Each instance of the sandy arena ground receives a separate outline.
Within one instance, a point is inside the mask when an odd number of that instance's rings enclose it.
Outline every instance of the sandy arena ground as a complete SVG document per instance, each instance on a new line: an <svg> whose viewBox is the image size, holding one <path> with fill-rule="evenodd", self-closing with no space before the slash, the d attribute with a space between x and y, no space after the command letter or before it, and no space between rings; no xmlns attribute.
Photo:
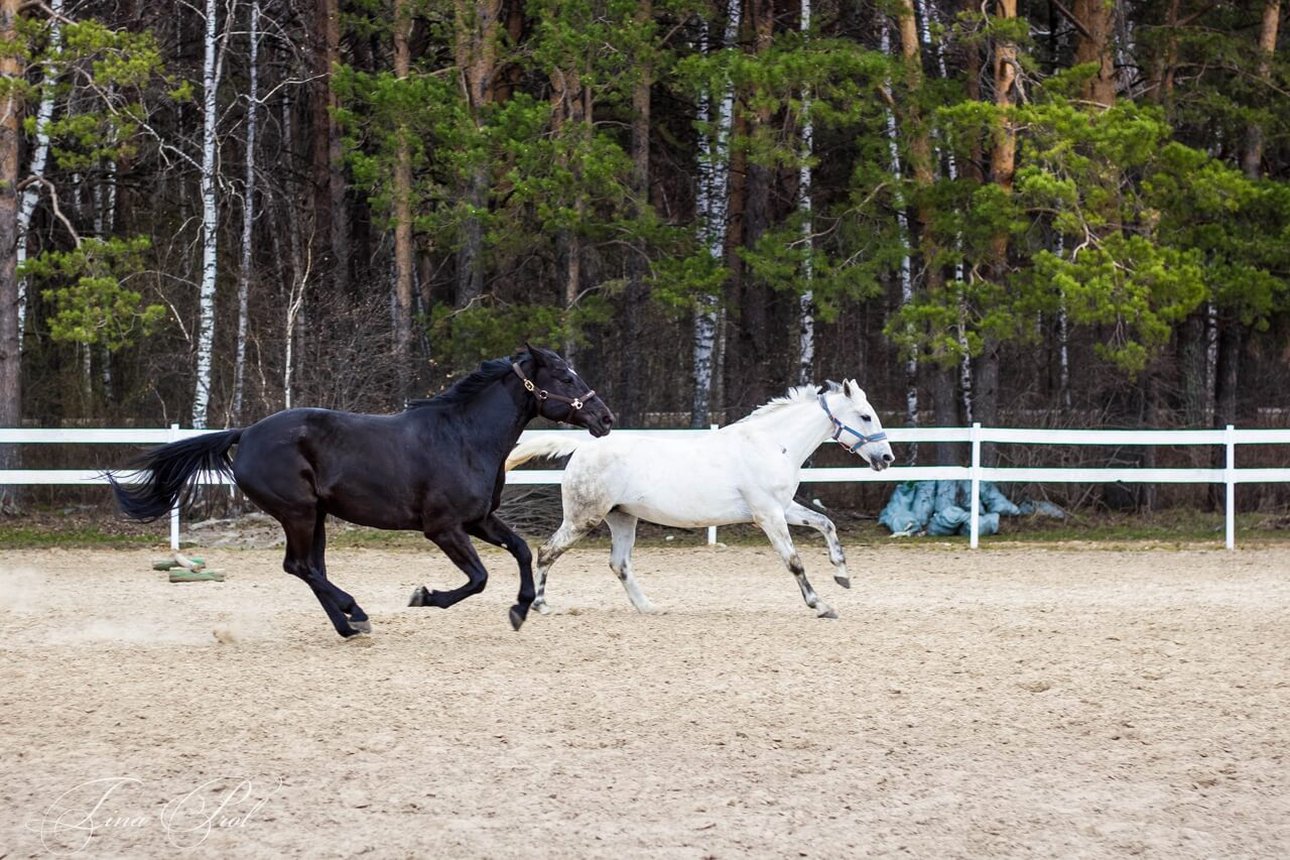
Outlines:
<svg viewBox="0 0 1290 860"><path fill-rule="evenodd" d="M853 590L835 587L821 545L803 540L803 556L815 586L842 617L816 620L768 547L638 547L641 586L665 614L638 616L608 569L604 546L579 547L556 566L550 596L560 611L512 633L505 618L518 582L508 556L486 551L490 589L448 611L405 607L413 586L452 587L462 580L438 551L332 550L329 570L373 615L374 635L343 642L303 585L280 572L279 550L208 550L208 562L229 572L225 583L169 584L149 563L164 552L0 551L0 858L69 855L94 857L653 858L811 857L1290 857L1290 549L1121 551L1090 548L982 549L911 542L850 547Z"/></svg>

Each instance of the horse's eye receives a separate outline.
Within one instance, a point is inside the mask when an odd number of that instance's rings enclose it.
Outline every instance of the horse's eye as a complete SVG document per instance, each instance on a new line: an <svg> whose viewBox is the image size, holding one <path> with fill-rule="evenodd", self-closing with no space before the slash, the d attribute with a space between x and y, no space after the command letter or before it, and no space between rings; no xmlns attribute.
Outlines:
<svg viewBox="0 0 1290 860"><path fill-rule="evenodd" d="M865 422L869 422L872 421L872 415L862 414L860 419Z"/></svg>

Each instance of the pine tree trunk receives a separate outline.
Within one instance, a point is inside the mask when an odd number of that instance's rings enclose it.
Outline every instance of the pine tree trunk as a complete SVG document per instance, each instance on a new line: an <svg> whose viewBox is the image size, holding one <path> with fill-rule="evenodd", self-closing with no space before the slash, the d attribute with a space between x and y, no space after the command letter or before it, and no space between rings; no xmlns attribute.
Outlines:
<svg viewBox="0 0 1290 860"><path fill-rule="evenodd" d="M1170 0L1163 28L1165 32L1162 48L1153 65L1153 70L1148 91L1155 103L1167 106L1172 104L1175 70L1178 60L1178 34L1181 0Z"/></svg>
<svg viewBox="0 0 1290 860"><path fill-rule="evenodd" d="M631 346L622 352L619 382L616 393L619 423L626 426L638 426L642 418L644 389L642 382L645 370L643 350L633 347L640 343L647 292L645 281L647 270L643 254L633 251L628 254L625 265L626 284L623 300L623 322L624 342ZM632 162L631 187L633 217L640 218L650 209L650 127L652 107L651 90L653 79L653 67L642 59L638 64L638 76L632 88L632 116L630 146ZM637 10L637 24L645 24L651 20L653 13L652 0L642 0Z"/></svg>
<svg viewBox="0 0 1290 860"><path fill-rule="evenodd" d="M1018 46L1007 39L996 42L994 52L994 83L995 105L999 112L1001 126L991 153L991 179L1007 196L1012 194L1015 169L1016 145L1016 127L1008 112L1014 106L1014 93L1017 80ZM976 420L988 426L996 424L999 404L999 357L1000 345L996 338L985 334L982 339L982 350L977 360L973 383L973 397L967 405L971 412L969 420ZM1004 283L1008 275L1009 238L1006 233L999 233L992 241L991 277L998 284ZM996 0L997 17L1008 21L1016 18L1017 0ZM982 464L994 465L996 457L993 446L986 446L982 453Z"/></svg>
<svg viewBox="0 0 1290 860"><path fill-rule="evenodd" d="M580 223L584 217L586 201L582 188L581 143L588 130L587 121L591 114L589 100L591 95L582 85L580 75L576 69L556 70L551 74L552 132L557 139L566 138L566 145L578 150L566 164L572 178L571 189L575 223ZM581 239L576 230L568 227L558 230L555 238L557 278L563 293L566 312L572 313L581 292ZM566 359L572 364L576 350L574 334L570 329L563 346Z"/></svg>
<svg viewBox="0 0 1290 860"><path fill-rule="evenodd" d="M333 259L332 250L329 246L332 228L332 210L330 190L330 169L328 139L330 125L331 73L330 56L327 46L327 18L337 14L337 0L316 0L313 25L313 62L310 101L310 132L306 136L309 146L313 189L312 224L310 230L311 256L317 259L325 277Z"/></svg>
<svg viewBox="0 0 1290 860"><path fill-rule="evenodd" d="M901 0L898 19L901 51L905 74L905 83L909 96L902 119L903 136L908 142L908 155L915 185L920 193L920 202L916 210L920 264L915 268L925 273L923 288L930 295L942 294L945 289L944 274L938 262L938 250L932 230L932 214L926 197L934 182L931 140L919 106L923 88L922 41L917 24L914 0ZM907 394L907 409L916 425L917 421L916 389L912 396ZM913 360L906 370L907 379L917 380L917 365ZM947 366L932 367L931 373L947 375L953 372ZM907 218L902 211L899 216L907 223Z"/></svg>
<svg viewBox="0 0 1290 860"><path fill-rule="evenodd" d="M1109 107L1114 103L1116 96L1116 86L1112 44L1116 6L1115 0L1074 0L1072 7L1076 33L1076 39L1074 60L1078 64L1096 64L1097 72L1083 83L1082 98L1100 107Z"/></svg>
<svg viewBox="0 0 1290 860"><path fill-rule="evenodd" d="M217 54L217 0L206 0L203 79L203 126L201 176L202 222L202 268L199 292L199 316L195 334L196 356L195 388L192 418L193 428L204 429L207 425L212 384L217 266L218 220L216 189L216 138L218 73Z"/></svg>
<svg viewBox="0 0 1290 860"><path fill-rule="evenodd" d="M485 121L482 112L493 99L493 82L496 72L496 46L502 8L501 0L456 0L454 53L456 62L462 76L470 113L478 130L482 128ZM466 307L482 295L484 282L483 259L483 230L481 220L471 214L462 222L460 242L456 257L456 308ZM464 199L473 211L482 211L486 207L489 184L488 171L484 165L473 165L465 181Z"/></svg>
<svg viewBox="0 0 1290 860"><path fill-rule="evenodd" d="M325 30L328 64L328 120L326 128L328 151L328 189L331 215L330 246L333 256L332 279L337 295L347 295L350 289L350 272L352 264L350 221L346 195L347 184L344 173L344 159L341 129L335 117L339 102L336 92L330 85L332 70L341 63L340 42L340 16L339 0L329 0L330 12L325 21Z"/></svg>
<svg viewBox="0 0 1290 860"><path fill-rule="evenodd" d="M1266 0L1263 12L1259 40L1259 62L1257 71L1258 79L1266 85L1271 83L1273 62L1278 33L1281 0ZM1243 171L1248 178L1256 179L1260 178L1264 146L1264 130L1258 122L1251 122L1247 129L1247 138L1242 160ZM1272 97L1272 91L1269 87L1267 96Z"/></svg>
<svg viewBox="0 0 1290 860"><path fill-rule="evenodd" d="M19 427L22 415L21 363L19 329L19 297L17 275L18 206L16 190L18 181L22 104L17 85L23 78L22 62L13 51L0 52L0 155L0 427ZM20 6L19 0L0 0L0 44L13 45L17 39L16 25ZM17 446L0 445L0 469L14 468L20 463ZM17 505L17 487L0 487L0 511L12 510Z"/></svg>
<svg viewBox="0 0 1290 860"><path fill-rule="evenodd" d="M742 387L732 400L743 412L768 401L770 394L771 357L775 354L771 341L769 310L770 297L768 288L761 278L744 268L737 270L739 324L737 332ZM771 225L770 203L771 185L775 177L774 168L747 158L745 171L734 171L744 179L742 218L734 211L732 220L742 225L742 247L752 250ZM774 6L771 0L749 0L750 14L747 24L751 30L752 52L756 55L766 54L772 47ZM749 119L757 129L768 129L771 121L770 107L759 105Z"/></svg>
<svg viewBox="0 0 1290 860"><path fill-rule="evenodd" d="M394 210L395 322L395 356L398 378L397 396L401 402L410 395L413 372L411 354L414 270L414 259L411 198L412 194L411 153L406 128L399 128L393 183ZM410 73L410 53L408 37L411 21L407 7L407 0L395 0L393 37L394 53L394 73L399 80L406 80Z"/></svg>

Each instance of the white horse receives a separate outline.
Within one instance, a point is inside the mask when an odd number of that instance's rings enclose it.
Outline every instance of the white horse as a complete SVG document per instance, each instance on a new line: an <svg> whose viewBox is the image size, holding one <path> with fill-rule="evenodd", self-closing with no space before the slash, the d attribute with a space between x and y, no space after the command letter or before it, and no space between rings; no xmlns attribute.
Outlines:
<svg viewBox="0 0 1290 860"><path fill-rule="evenodd" d="M805 602L822 617L834 618L837 614L818 597L808 581L787 526L810 526L825 536L837 584L850 588L844 554L833 523L823 514L794 502L803 462L829 438L864 458L875 471L885 469L894 459L880 421L855 380L829 383L824 387L800 386L764 405L741 420L716 431L675 440L620 432L599 439L581 434L542 435L516 445L505 464L508 470L533 458L571 456L562 477L563 523L539 551L534 608L545 615L551 611L544 597L549 567L571 546L604 519L612 534L611 566L638 612L652 612L654 608L635 583L630 560L638 520L686 528L754 522L761 528L796 579Z"/></svg>

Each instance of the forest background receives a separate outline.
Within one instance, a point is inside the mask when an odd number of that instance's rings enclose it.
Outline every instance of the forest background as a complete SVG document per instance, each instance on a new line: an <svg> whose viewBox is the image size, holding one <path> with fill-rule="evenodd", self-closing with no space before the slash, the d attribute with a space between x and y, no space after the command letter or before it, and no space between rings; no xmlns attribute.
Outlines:
<svg viewBox="0 0 1290 860"><path fill-rule="evenodd" d="M798 382L857 377L889 426L1185 427L1290 425L1290 103L1280 0L1035 0L192 0L0 0L0 426L239 426L291 405L388 412L529 341L562 349L619 415L619 426L704 426L734 420ZM1112 455L1145 465L1210 455L1141 449ZM901 452L905 462L959 462L949 445ZM1242 496L1253 505L1283 501L1266 488Z"/></svg>

